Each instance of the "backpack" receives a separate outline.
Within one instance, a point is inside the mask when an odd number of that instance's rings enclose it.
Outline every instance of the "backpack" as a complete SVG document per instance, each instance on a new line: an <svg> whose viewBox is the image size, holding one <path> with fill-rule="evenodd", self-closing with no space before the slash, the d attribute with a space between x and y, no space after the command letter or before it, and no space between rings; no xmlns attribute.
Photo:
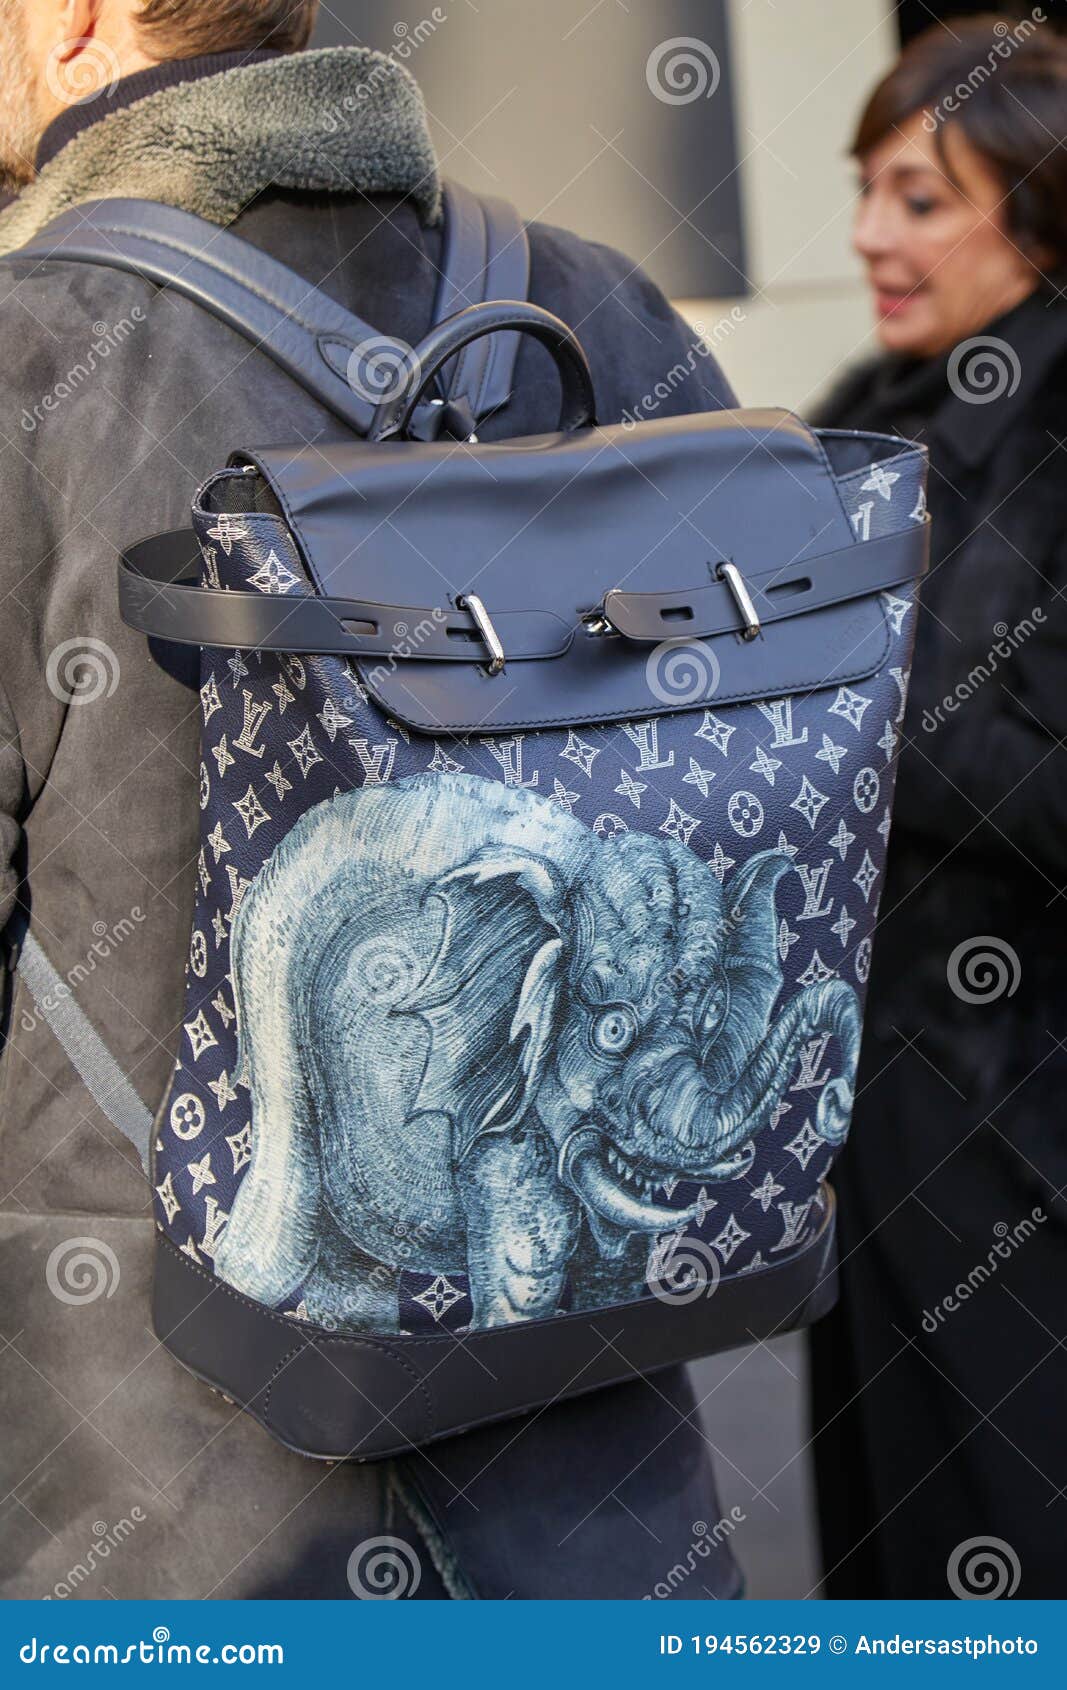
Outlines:
<svg viewBox="0 0 1067 1690"><path fill-rule="evenodd" d="M920 579L928 559L924 450L894 437L812 429L783 409L734 410L600 427L589 364L574 332L527 299L527 238L512 208L451 185L436 321L412 354L234 235L152 202L101 202L58 220L27 254L126 267L188 294L254 340L346 425L342 438L308 444L242 442L195 496L192 529L133 544L118 569L123 619L153 639L200 646L202 838L180 1051L150 1144L158 1232L153 1307L156 1332L179 1361L295 1450L324 1459L378 1457L813 1321L835 1299L832 1167L849 1125ZM477 426L508 403L522 334L547 347L561 375L557 431L485 445Z"/></svg>

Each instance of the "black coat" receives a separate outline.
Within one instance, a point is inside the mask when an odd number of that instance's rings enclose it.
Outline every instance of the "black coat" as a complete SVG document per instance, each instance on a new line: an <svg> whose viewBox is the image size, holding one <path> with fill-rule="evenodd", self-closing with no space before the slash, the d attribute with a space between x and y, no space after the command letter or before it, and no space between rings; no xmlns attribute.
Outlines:
<svg viewBox="0 0 1067 1690"><path fill-rule="evenodd" d="M836 427L886 428L927 441L931 451L932 572L923 589L885 887L874 954L852 1139L837 1171L844 1263L842 1307L815 1339L815 1395L824 1543L833 1596L947 1596L946 1562L960 1540L990 1532L1013 1543L1026 1572L1020 1595L1062 1595L1067 1583L1063 1529L1046 1518L1051 1476L1067 1485L1062 1439L1053 1428L1067 1380L1062 1338L1067 1248L1067 994L1064 965L1067 871L1067 420L1067 309L1036 295L948 359L916 365L887 360L846 380L817 420ZM1036 1209L1042 1215L1016 1250L1013 1229Z"/></svg>

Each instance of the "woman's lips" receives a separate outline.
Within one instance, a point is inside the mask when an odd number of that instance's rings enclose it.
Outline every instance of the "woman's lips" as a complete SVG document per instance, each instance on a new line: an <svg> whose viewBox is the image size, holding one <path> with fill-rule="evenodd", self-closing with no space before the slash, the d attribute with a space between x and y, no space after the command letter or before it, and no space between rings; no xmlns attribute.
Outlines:
<svg viewBox="0 0 1067 1690"><path fill-rule="evenodd" d="M915 302L916 290L900 291L893 291L880 288L875 288L875 305L879 317L886 318L895 316L906 310Z"/></svg>

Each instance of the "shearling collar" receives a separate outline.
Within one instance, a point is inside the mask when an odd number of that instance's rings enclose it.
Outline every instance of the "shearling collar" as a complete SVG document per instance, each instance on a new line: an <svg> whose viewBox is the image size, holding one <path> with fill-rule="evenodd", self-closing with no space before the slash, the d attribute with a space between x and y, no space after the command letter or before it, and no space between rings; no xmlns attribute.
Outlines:
<svg viewBox="0 0 1067 1690"><path fill-rule="evenodd" d="M105 197L156 199L225 227L260 194L272 186L317 191L410 194L426 221L436 221L440 210L440 182L421 95L409 72L386 55L356 46L305 52L236 68L155 92L79 131L41 171L36 180L0 216L0 254L18 249L64 212L81 203Z"/></svg>

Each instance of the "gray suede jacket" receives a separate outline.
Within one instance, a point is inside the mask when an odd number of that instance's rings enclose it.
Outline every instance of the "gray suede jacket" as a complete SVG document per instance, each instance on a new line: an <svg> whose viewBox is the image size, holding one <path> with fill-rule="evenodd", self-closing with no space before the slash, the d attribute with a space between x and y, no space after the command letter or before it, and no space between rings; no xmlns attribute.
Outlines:
<svg viewBox="0 0 1067 1690"><path fill-rule="evenodd" d="M190 302L127 274L68 263L30 264L16 250L61 212L100 196L158 198L238 230L383 330L416 344L430 322L440 244L438 174L420 97L405 70L375 54L347 48L197 74L134 100L104 102L0 218L3 521L0 525L0 920L7 962L0 1078L0 1405L4 1426L0 1596L45 1596L84 1564L99 1525L135 1520L137 1534L75 1581L84 1596L347 1595L345 1560L358 1538L415 1516L445 1594L508 1595L459 1543L463 1522L427 1496L457 1453L375 1469L340 1469L329 1484L176 1368L149 1332L147 1294L152 1227L149 1193L136 1155L81 1084L17 960L28 931L150 1112L160 1101L177 1049L198 840L198 693L189 657L151 658L144 642L118 619L115 553L144 534L186 525L193 490L239 446L316 440L339 426L264 355ZM716 1506L703 1446L677 1382L666 1434L641 1386L547 1415L510 1469L511 1495L521 1494L525 1459L535 1495L555 1466L560 1517L550 1560L511 1544L509 1584L521 1594L640 1595L656 1581L638 1530L607 1494L622 1474L599 1473L590 1497L578 1472L559 1477L561 1441L581 1422L619 1437L618 1462L631 1466L658 1442L669 1450L671 1481L649 1487L665 1566L686 1546L666 1543ZM642 272L615 252L535 222L530 297L574 326L593 363L601 418L680 413L736 403L713 360ZM543 350L527 339L518 362L517 396L486 437L526 434L555 425L557 380ZM516 1515L490 1508L477 1525L478 1542L516 1531Z"/></svg>

